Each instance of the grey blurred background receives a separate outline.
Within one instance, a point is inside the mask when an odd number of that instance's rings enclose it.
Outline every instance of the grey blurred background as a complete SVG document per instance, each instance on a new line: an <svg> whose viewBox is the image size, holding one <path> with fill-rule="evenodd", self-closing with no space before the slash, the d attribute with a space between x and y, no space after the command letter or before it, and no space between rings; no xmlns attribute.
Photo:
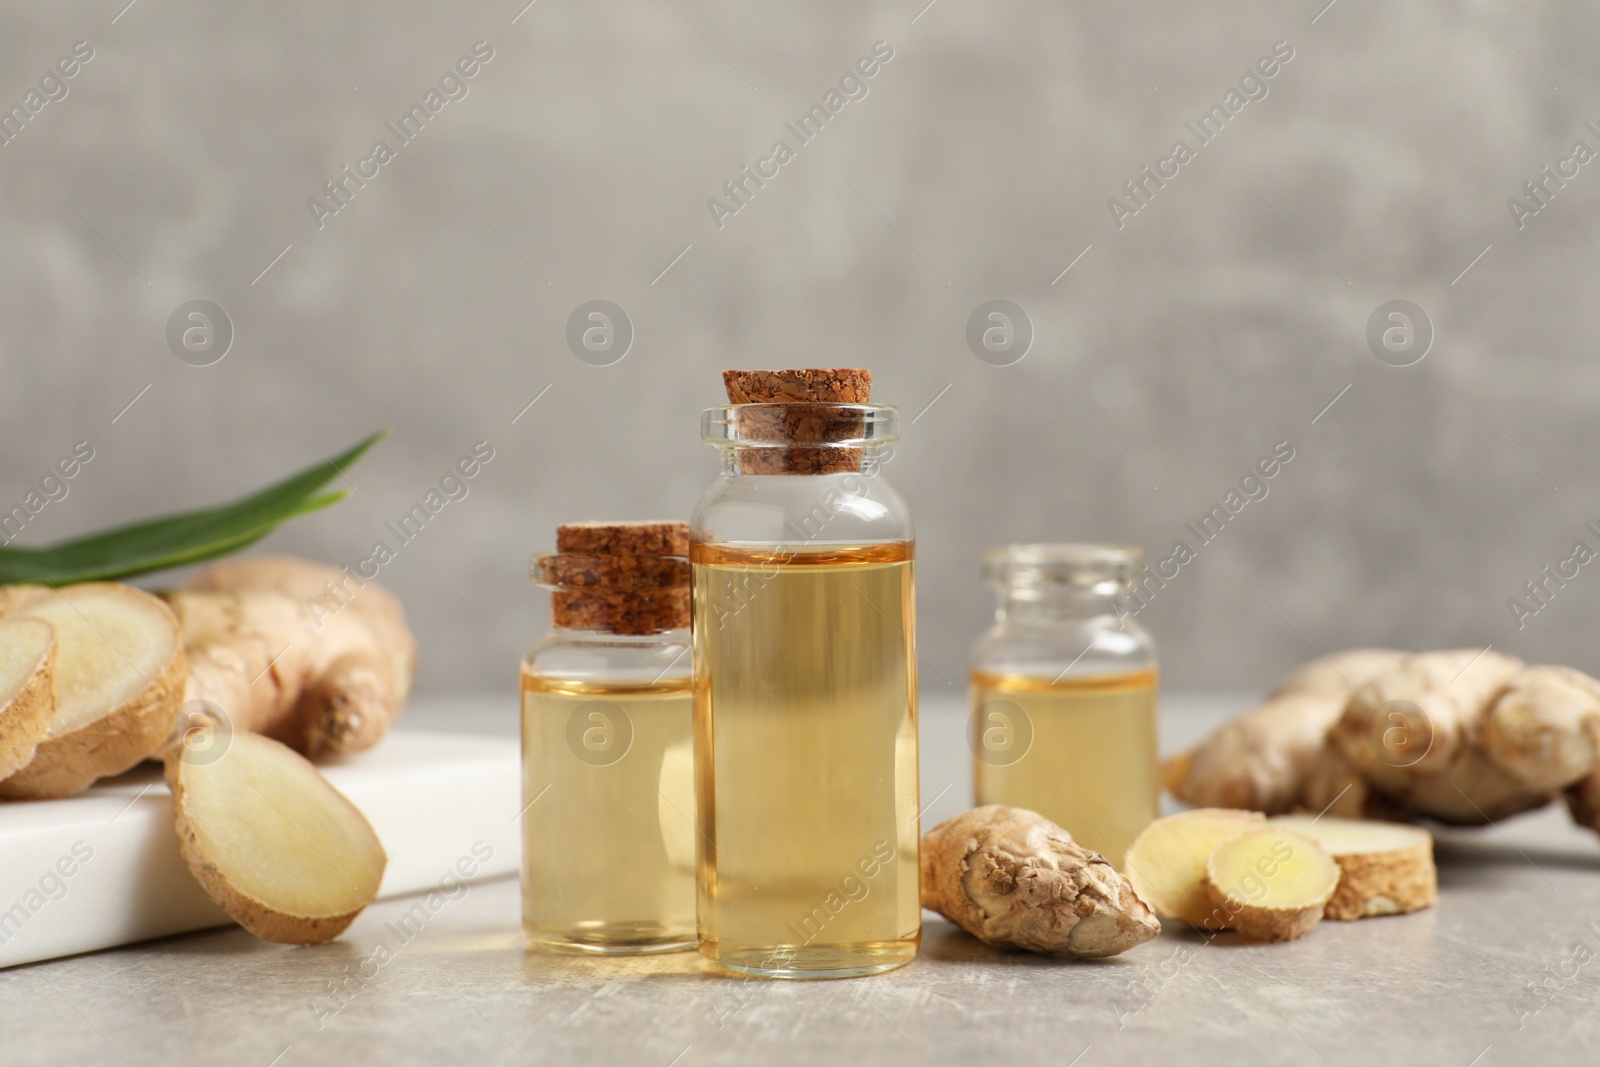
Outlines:
<svg viewBox="0 0 1600 1067"><path fill-rule="evenodd" d="M422 643L422 690L512 691L518 650L546 624L543 598L526 583L526 558L562 520L686 516L717 467L690 420L720 397L718 370L731 366L866 365L909 424L889 472L917 513L923 684L961 686L968 647L993 610L976 570L981 549L1006 540L1120 540L1165 558L1180 538L1199 551L1138 615L1159 638L1171 690L1262 689L1297 661L1346 645L1493 646L1530 658L1599 669L1600 565L1582 568L1520 627L1507 601L1600 526L1596 267L1600 164L1584 166L1520 227L1507 201L1583 143L1600 150L1600 72L1593 63L1600 13L1577 2L1308 0L1198 5L897 0L755 4L686 0L311 3L307 0L8 3L0 16L0 108L11 109L81 40L94 54L0 149L0 510L8 509L81 440L95 457L16 539L29 545L246 491L386 425L392 435L352 473L353 498L275 534L263 547L352 565L479 440L494 458L382 573L405 599ZM1024 358L1004 367L979 360L965 339L973 309L997 297L1021 306L1036 335ZM1367 342L1368 319L1393 298L1416 302L1436 333L1424 359L1404 368L1381 362ZM636 335L624 359L595 367L568 350L568 317L597 297L623 307ZM196 298L221 306L235 334L225 359L195 367L168 348L168 317ZM1186 530L1281 441L1295 456L1208 545ZM882 40L894 54L808 145L786 130ZM1207 145L1186 130L1282 40L1294 55ZM493 55L408 145L387 130L482 40ZM719 229L706 202L782 138L797 154ZM1182 138L1196 154L1119 229L1107 202ZM382 139L396 155L320 227L307 202Z"/></svg>

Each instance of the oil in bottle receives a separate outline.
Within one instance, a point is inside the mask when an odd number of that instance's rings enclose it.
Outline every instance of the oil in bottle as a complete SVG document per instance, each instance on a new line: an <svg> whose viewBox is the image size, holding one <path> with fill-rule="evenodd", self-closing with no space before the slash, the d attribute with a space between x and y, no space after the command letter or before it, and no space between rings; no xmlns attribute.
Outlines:
<svg viewBox="0 0 1600 1067"><path fill-rule="evenodd" d="M694 544L697 781L700 824L699 912L702 954L731 969L793 977L865 975L901 965L915 954L919 940L917 762L912 544L900 542L865 546L762 550Z"/></svg>

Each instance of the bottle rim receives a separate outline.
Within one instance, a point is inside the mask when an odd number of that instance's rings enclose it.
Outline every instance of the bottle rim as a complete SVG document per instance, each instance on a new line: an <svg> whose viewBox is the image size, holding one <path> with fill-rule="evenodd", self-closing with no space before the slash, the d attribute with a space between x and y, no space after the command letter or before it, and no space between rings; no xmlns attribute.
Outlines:
<svg viewBox="0 0 1600 1067"><path fill-rule="evenodd" d="M1004 590L1023 591L1053 587L1110 595L1128 589L1144 570L1144 554L1141 548L1125 545L1088 543L1027 543L998 546L986 551L983 558L983 576L987 583Z"/></svg>
<svg viewBox="0 0 1600 1067"><path fill-rule="evenodd" d="M899 409L891 405L808 402L790 403L732 404L704 408L700 424L703 441L724 450L753 448L858 449L893 443L899 439Z"/></svg>

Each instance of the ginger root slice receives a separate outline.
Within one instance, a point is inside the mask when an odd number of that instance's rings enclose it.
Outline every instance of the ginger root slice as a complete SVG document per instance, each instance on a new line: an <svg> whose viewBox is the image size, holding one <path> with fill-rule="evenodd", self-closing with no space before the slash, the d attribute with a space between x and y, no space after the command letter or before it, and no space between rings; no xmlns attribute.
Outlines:
<svg viewBox="0 0 1600 1067"><path fill-rule="evenodd" d="M172 746L165 757L165 775L173 797L175 824L182 854L193 874L213 900L239 924L263 940L296 944L319 943L337 937L377 895L387 861L383 847L365 817L305 759L282 744L254 734L196 727L182 744Z"/></svg>
<svg viewBox="0 0 1600 1067"><path fill-rule="evenodd" d="M1135 840L1125 854L1126 875L1135 891L1163 917L1177 919L1199 926L1212 916L1213 904L1204 886L1207 858L1221 844L1264 823L1261 813L1230 808L1201 808L1154 820Z"/></svg>
<svg viewBox="0 0 1600 1067"><path fill-rule="evenodd" d="M403 710L415 669L415 644L397 599L384 588L337 569L288 557L261 556L230 560L207 567L191 577L182 590L164 594L182 622L191 664L187 699L208 701L226 713L233 729L262 733L311 756L364 750L379 741Z"/></svg>
<svg viewBox="0 0 1600 1067"><path fill-rule="evenodd" d="M25 766L32 760L38 744L47 735L55 704L54 672L56 659L55 630L49 623L38 619L0 618L0 780Z"/></svg>
<svg viewBox="0 0 1600 1067"><path fill-rule="evenodd" d="M1347 920L1380 915L1403 914L1435 906L1438 898L1437 870L1433 858L1433 836L1419 827L1397 823L1329 817L1282 816L1271 819L1270 824L1311 840L1331 856L1341 869L1339 884L1324 910L1325 919Z"/></svg>
<svg viewBox="0 0 1600 1067"><path fill-rule="evenodd" d="M1320 920L1342 877L1339 865L1312 840L1274 825L1248 831L1218 846L1206 860L1205 885L1213 903L1213 918L1204 925L1209 929L1231 928L1251 940L1282 941L1302 937Z"/></svg>
<svg viewBox="0 0 1600 1067"><path fill-rule="evenodd" d="M1160 934L1160 921L1128 882L1101 856L1077 844L1067 831L1031 810L992 804L966 811L936 826L923 837L920 858L921 903L987 944L1076 957L1102 957L1121 953Z"/></svg>
<svg viewBox="0 0 1600 1067"><path fill-rule="evenodd" d="M39 742L30 762L0 783L0 797L33 799L69 797L85 789L98 778L121 773L153 754L165 742L183 695L186 659L175 616L158 598L129 586L113 583L85 583L56 590L33 588L9 596L11 618L39 619L52 625L56 634L55 702L46 737Z"/></svg>

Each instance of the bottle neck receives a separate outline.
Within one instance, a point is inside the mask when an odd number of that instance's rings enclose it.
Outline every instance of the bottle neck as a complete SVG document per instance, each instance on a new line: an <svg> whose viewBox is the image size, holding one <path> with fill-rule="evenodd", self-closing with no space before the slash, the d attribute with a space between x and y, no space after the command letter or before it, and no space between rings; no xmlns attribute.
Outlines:
<svg viewBox="0 0 1600 1067"><path fill-rule="evenodd" d="M651 630L644 632L625 632L610 628L586 628L565 626L552 622L545 633L548 639L570 644L582 644L587 642L644 647L659 645L686 645L690 642L691 630L688 626Z"/></svg>
<svg viewBox="0 0 1600 1067"><path fill-rule="evenodd" d="M1124 586L1114 593L1094 592L1069 586L1035 586L1027 588L1009 588L1001 591L996 617L997 622L1014 624L1047 623L1083 620L1103 616L1118 616L1118 600L1127 593Z"/></svg>
<svg viewBox="0 0 1600 1067"><path fill-rule="evenodd" d="M836 474L853 474L859 477L876 477L894 455L893 444L878 444L854 448L819 448L725 447L720 449L723 475L731 477L754 474L815 475Z"/></svg>

